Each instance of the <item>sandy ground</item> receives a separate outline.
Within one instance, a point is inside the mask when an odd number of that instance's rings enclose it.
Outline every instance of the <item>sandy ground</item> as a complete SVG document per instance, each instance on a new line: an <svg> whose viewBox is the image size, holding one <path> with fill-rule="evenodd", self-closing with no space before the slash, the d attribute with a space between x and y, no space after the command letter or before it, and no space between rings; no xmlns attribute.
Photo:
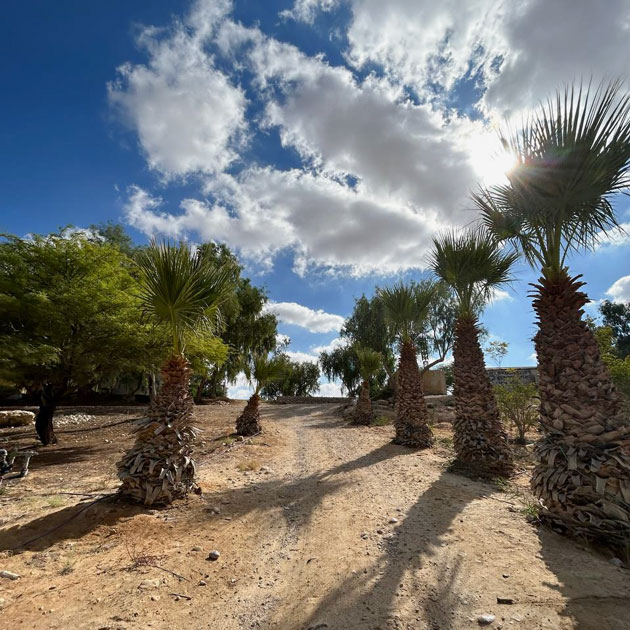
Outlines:
<svg viewBox="0 0 630 630"><path fill-rule="evenodd" d="M60 445L40 451L26 480L6 483L0 502L0 569L21 574L18 580L0 579L1 618L7 627L77 629L209 628L216 629L450 630L479 627L478 617L484 613L496 617L490 628L607 630L629 628L630 572L613 564L609 557L526 521L527 464L512 485L478 482L446 472L451 453L448 429L438 429L439 442L432 451L414 452L391 444L392 427L351 427L335 414L335 405L263 406L264 434L240 443L227 437L243 404L197 407L197 420L205 433L197 455L203 493L162 511L130 506L109 497L91 505L98 495L116 490L115 462L130 442L130 420L142 414L142 408L78 409L59 431ZM0 445L34 443L28 429L0 430ZM215 548L221 555L215 562L206 558Z"/></svg>

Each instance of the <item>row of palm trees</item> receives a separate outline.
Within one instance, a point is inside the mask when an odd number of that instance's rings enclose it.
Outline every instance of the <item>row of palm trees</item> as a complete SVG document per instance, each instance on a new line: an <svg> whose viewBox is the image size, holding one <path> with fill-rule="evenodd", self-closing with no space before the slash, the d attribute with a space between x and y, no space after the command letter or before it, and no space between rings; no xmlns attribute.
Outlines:
<svg viewBox="0 0 630 630"><path fill-rule="evenodd" d="M516 134L502 136L503 146L513 154L517 164L507 175L507 184L481 189L472 196L482 220L472 229L447 233L436 237L430 263L437 280L450 286L457 297L459 309L455 332L454 363L456 408L455 445L458 466L485 475L510 474L513 459L485 368L479 341L478 313L495 289L509 282L511 265L521 256L542 274L532 293L538 327L535 342L539 363L540 414L543 437L537 445L532 487L542 504L544 517L572 532L601 536L620 542L630 537L630 426L621 400L601 359L595 339L581 316L588 299L579 278L570 274L566 259L571 252L592 249L617 224L612 197L630 188L630 96L622 93L619 81L593 88L569 87L537 111ZM150 248L140 264L145 277L144 308L156 318L171 325L173 332L173 354L163 368L161 393L153 402L147 421L139 427L135 446L119 463L123 494L146 503L166 503L195 487L191 450L194 431L190 426L193 405L188 392L189 371L183 355L185 334L200 325L211 325L218 312L228 283L220 269L206 269L201 259L180 249L175 257L169 245ZM431 287L418 288L400 283L379 292L400 348L394 442L414 447L429 448L433 443L413 341L433 296ZM241 432L251 434L260 431L257 392L239 420ZM368 349L362 349L364 377L358 408L365 410L369 400L369 363L379 359ZM272 376L264 361L257 366L261 379Z"/></svg>
<svg viewBox="0 0 630 630"><path fill-rule="evenodd" d="M518 133L500 138L517 162L504 184L481 190L472 196L482 220L470 230L449 232L436 238L429 264L438 280L453 288L458 304L454 349L455 437L456 465L482 475L509 474L514 462L485 367L479 340L478 313L495 290L510 281L510 267L521 257L542 274L532 293L538 327L535 342L539 365L540 418L543 436L536 446L532 489L540 500L544 519L572 533L605 538L622 545L630 542L630 424L625 407L600 356L596 340L583 319L583 309L588 299L579 276L573 276L566 265L569 253L593 249L609 231L620 228L613 205L614 196L630 188L630 95L622 94L619 81L593 88L569 87L537 111ZM407 284L380 291L391 325L398 335L400 353L395 442L421 448L431 446L431 437L412 338L413 329L421 324L430 295Z"/></svg>

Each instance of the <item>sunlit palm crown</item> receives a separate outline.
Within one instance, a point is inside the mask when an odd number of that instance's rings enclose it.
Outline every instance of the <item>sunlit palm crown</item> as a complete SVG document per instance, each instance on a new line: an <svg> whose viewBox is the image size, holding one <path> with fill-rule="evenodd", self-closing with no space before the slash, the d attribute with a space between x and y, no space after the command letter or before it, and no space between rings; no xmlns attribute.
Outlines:
<svg viewBox="0 0 630 630"><path fill-rule="evenodd" d="M510 268L519 256L515 252L503 252L496 239L488 231L481 229L463 231L451 231L434 238L434 246L430 261L430 265L437 277L455 291L459 303L460 315L473 316L478 313L492 296L493 290L510 282L511 278Z"/></svg>
<svg viewBox="0 0 630 630"><path fill-rule="evenodd" d="M158 322L170 326L173 337L173 348L176 353L183 352L186 335L201 329L212 329L220 315L219 307L228 299L233 290L231 269L227 266L216 267L210 264L204 259L199 251L192 252L186 244L173 245L169 243L152 244L139 256L138 263L142 273L142 302L144 311Z"/></svg>
<svg viewBox="0 0 630 630"><path fill-rule="evenodd" d="M394 334L404 343L412 340L424 330L430 303L435 293L435 286L427 284L421 287L411 284L405 284L399 282L390 287L378 290L378 295L384 306L388 324Z"/></svg>
<svg viewBox="0 0 630 630"><path fill-rule="evenodd" d="M510 241L522 251L531 265L541 267L545 274L552 276L563 270L567 254L573 250L592 248L604 234L618 226L612 203L613 197L620 192L626 192L630 183L630 95L622 90L621 81L595 87L568 87L539 108L518 132L506 133L502 139L505 148L514 154L517 164L507 175L510 183L485 189L474 195L474 201L481 211L484 224L499 237Z"/></svg>
<svg viewBox="0 0 630 630"><path fill-rule="evenodd" d="M285 372L285 367L281 360L275 357L270 357L266 355L258 355L252 358L251 365L245 367L245 371L246 375L252 384L255 384L255 393L258 394L262 388L271 383L282 379Z"/></svg>
<svg viewBox="0 0 630 630"><path fill-rule="evenodd" d="M383 358L381 353L372 349L356 344L354 348L359 362L361 376L364 380L368 381L376 374L383 364Z"/></svg>

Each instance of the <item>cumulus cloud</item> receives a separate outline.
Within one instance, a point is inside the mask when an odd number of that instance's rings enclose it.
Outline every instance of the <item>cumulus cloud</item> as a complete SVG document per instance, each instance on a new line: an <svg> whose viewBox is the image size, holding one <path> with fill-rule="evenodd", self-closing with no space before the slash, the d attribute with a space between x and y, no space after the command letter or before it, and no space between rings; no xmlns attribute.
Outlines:
<svg viewBox="0 0 630 630"><path fill-rule="evenodd" d="M265 310L275 314L281 322L298 326L314 333L324 333L339 330L345 319L338 315L327 313L321 309L315 310L294 302L270 302L265 305Z"/></svg>
<svg viewBox="0 0 630 630"><path fill-rule="evenodd" d="M212 34L214 24L225 12L229 3L219 2L214 8L208 3L199 3L188 18L193 27L178 22L168 32L151 27L142 29L138 42L148 55L147 64L124 64L118 68L118 77L107 86L110 103L120 111L128 124L135 130L149 166L166 177L181 176L196 172L211 173L221 172L237 158L237 147L245 131L245 114L246 100L242 89L232 84L227 76L215 67L213 58L204 51L204 40Z"/></svg>
<svg viewBox="0 0 630 630"><path fill-rule="evenodd" d="M318 357L314 355L307 353L299 351L287 351L285 352L292 362L293 361L299 363L309 363L318 364Z"/></svg>
<svg viewBox="0 0 630 630"><path fill-rule="evenodd" d="M332 340L329 344L314 346L311 348L311 352L317 355L323 352L327 352L328 353L334 350L347 344L348 342L347 340L339 337Z"/></svg>
<svg viewBox="0 0 630 630"><path fill-rule="evenodd" d="M340 397L344 395L342 391L340 383L333 381L330 382L320 383L319 392L314 395L320 397Z"/></svg>
<svg viewBox="0 0 630 630"><path fill-rule="evenodd" d="M280 12L280 16L286 19L291 19L312 24L317 14L321 11L328 12L339 6L341 0L295 0L294 6L290 9Z"/></svg>
<svg viewBox="0 0 630 630"><path fill-rule="evenodd" d="M615 302L630 302L630 274L617 279L610 288L605 292Z"/></svg>

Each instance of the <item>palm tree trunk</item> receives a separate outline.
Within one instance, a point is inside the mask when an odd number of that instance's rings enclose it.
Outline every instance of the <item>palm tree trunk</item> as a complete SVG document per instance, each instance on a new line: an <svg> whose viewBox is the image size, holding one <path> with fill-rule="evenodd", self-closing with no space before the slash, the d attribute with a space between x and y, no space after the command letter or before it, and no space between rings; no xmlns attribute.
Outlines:
<svg viewBox="0 0 630 630"><path fill-rule="evenodd" d="M454 467L468 472L487 477L504 476L509 475L514 467L507 434L502 424L494 392L487 373L483 354L479 341L479 329L475 318L460 317L455 326L454 361L454 391L456 403L456 416L453 423L454 433L454 445L457 458Z"/></svg>
<svg viewBox="0 0 630 630"><path fill-rule="evenodd" d="M133 446L118 463L118 474L122 482L120 493L125 497L148 505L169 503L188 494L191 490L199 491L195 479L195 465L191 457L193 443L198 431L191 426L193 415L193 401L189 391L191 371L187 361L182 355L173 355L164 364L161 371L161 387L149 407L148 418L140 423L135 430L137 435Z"/></svg>
<svg viewBox="0 0 630 630"><path fill-rule="evenodd" d="M398 375L398 390L396 398L396 410L395 429L396 433L394 443L417 448L426 448L433 445L433 436L428 424L428 412L422 388L422 382L413 343L408 342L401 345Z"/></svg>
<svg viewBox="0 0 630 630"><path fill-rule="evenodd" d="M579 289L585 284L565 273L555 281L541 278L535 288L533 305L538 317L539 330L534 339L539 362L540 415L544 436L535 447L536 463L531 486L544 505L543 518L570 533L605 539L613 543L627 544L630 533L630 424L623 412L623 403L601 358L595 338L582 319L584 306L588 301L587 295Z"/></svg>
<svg viewBox="0 0 630 630"><path fill-rule="evenodd" d="M368 381L363 381L362 385L356 405L353 416L352 424L366 426L371 424L374 417L370 395L370 387Z"/></svg>
<svg viewBox="0 0 630 630"><path fill-rule="evenodd" d="M262 429L260 422L260 398L257 394L253 394L250 398L246 406L243 411L237 419L236 424L236 431L238 435L245 436L251 436L260 433Z"/></svg>

